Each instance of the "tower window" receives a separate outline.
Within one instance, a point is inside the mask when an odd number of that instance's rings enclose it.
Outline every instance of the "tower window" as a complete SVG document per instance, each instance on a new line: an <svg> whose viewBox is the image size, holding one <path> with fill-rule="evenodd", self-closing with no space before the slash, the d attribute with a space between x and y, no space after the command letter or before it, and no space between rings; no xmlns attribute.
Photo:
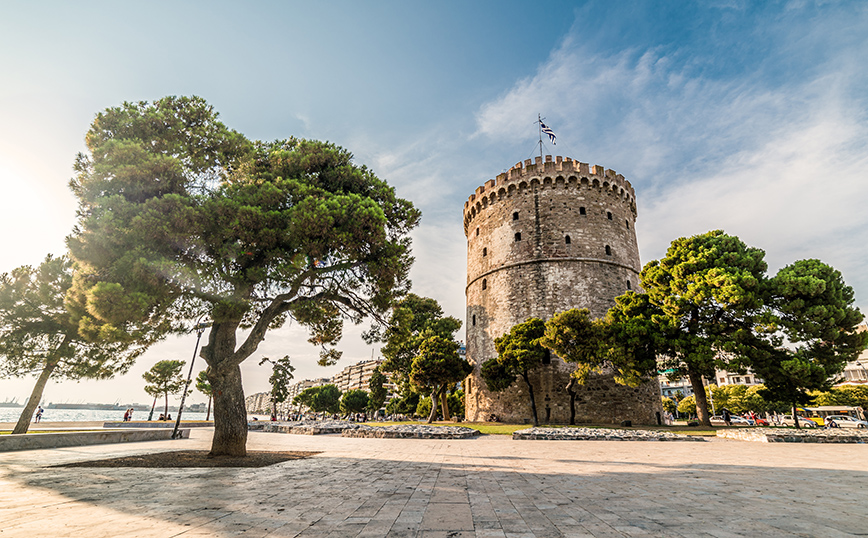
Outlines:
<svg viewBox="0 0 868 538"><path fill-rule="evenodd" d="M613 216L611 212L607 212L607 218L608 220L612 220L613 218Z"/></svg>
<svg viewBox="0 0 868 538"><path fill-rule="evenodd" d="M482 281L482 290L486 290L487 288L487 281L488 280L484 279Z"/></svg>
<svg viewBox="0 0 868 538"><path fill-rule="evenodd" d="M521 234L522 233L518 232L516 233L515 234L515 240L516 242L521 241Z"/></svg>
<svg viewBox="0 0 868 538"><path fill-rule="evenodd" d="M542 359L542 364L547 365L547 364L551 364L551 352L549 349L545 349L545 353Z"/></svg>
<svg viewBox="0 0 868 538"><path fill-rule="evenodd" d="M626 288L627 290L631 290L631 284L630 280L627 280L626 283Z"/></svg>
<svg viewBox="0 0 868 538"><path fill-rule="evenodd" d="M580 215L586 215L586 208L584 207L580 207L579 210Z"/></svg>
<svg viewBox="0 0 868 538"><path fill-rule="evenodd" d="M476 315L473 315L472 318L472 325L475 326L476 326Z"/></svg>
<svg viewBox="0 0 868 538"><path fill-rule="evenodd" d="M485 257L487 256L487 248L483 248L482 254L484 258Z"/></svg>
<svg viewBox="0 0 868 538"><path fill-rule="evenodd" d="M605 248L605 252L607 256L611 256L611 247L608 245L606 245Z"/></svg>
<svg viewBox="0 0 868 538"><path fill-rule="evenodd" d="M519 214L518 212L514 212L512 215L512 219L514 220L518 220L519 216Z"/></svg>
<svg viewBox="0 0 868 538"><path fill-rule="evenodd" d="M479 236L479 229L477 226L475 234L477 236Z"/></svg>
<svg viewBox="0 0 868 538"><path fill-rule="evenodd" d="M565 244L571 244L571 239L569 235L566 235L565 238Z"/></svg>

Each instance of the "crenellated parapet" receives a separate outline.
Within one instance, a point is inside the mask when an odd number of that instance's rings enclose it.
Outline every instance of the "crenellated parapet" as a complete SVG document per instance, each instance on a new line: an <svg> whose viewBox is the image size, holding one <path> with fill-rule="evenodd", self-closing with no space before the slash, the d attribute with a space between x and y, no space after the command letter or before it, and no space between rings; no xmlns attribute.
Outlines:
<svg viewBox="0 0 868 538"><path fill-rule="evenodd" d="M519 162L507 171L498 175L477 188L464 205L464 228L467 235L472 219L491 205L530 188L544 189L548 188L593 189L612 197L620 204L626 205L635 220L637 214L634 189L628 180L613 170L563 157L547 155L544 160L540 157Z"/></svg>

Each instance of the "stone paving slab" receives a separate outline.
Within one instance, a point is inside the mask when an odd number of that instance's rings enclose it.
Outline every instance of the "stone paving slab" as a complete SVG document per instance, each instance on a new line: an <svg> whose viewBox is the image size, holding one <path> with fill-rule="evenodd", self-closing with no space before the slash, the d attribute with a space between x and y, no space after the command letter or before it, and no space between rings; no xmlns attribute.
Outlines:
<svg viewBox="0 0 868 538"><path fill-rule="evenodd" d="M323 451L318 456L257 469L116 469L49 468L55 464L171 450L208 448L211 430L197 429L185 440L0 453L0 538L133 537L351 537L628 537L865 536L868 518L868 446L853 444L746 443L713 438L707 443L634 443L618 441L518 443L503 435L460 440L374 439L327 436L287 436L250 432L249 449Z"/></svg>

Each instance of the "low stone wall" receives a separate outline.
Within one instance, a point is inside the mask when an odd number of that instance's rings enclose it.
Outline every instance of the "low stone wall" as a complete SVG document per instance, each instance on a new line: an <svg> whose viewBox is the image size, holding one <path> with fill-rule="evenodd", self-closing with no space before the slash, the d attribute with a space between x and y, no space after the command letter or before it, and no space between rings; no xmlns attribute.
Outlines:
<svg viewBox="0 0 868 538"><path fill-rule="evenodd" d="M103 428L174 428L175 420L172 421L142 421L138 422L134 421L128 422L119 421L103 422ZM213 421L197 421L193 422L181 421L181 428L214 427Z"/></svg>
<svg viewBox="0 0 868 538"><path fill-rule="evenodd" d="M450 426L404 425L391 425L389 426L361 426L343 431L341 435L345 437L388 438L446 439L464 439L479 436L479 431L470 428Z"/></svg>
<svg viewBox="0 0 868 538"><path fill-rule="evenodd" d="M790 442L819 443L868 443L868 432L846 429L806 429L764 428L746 428L744 429L729 429L717 431L717 436L723 438L757 442Z"/></svg>
<svg viewBox="0 0 868 538"><path fill-rule="evenodd" d="M618 441L705 441L703 437L682 435L664 431L638 430L611 429L603 428L545 428L535 427L513 432L513 440L575 440L586 441L595 440Z"/></svg>
<svg viewBox="0 0 868 538"><path fill-rule="evenodd" d="M117 443L163 440L170 439L174 430L166 428L148 430L144 429L134 430L73 431L12 435L0 435L0 451L28 450ZM189 438L190 429L179 429L182 438Z"/></svg>
<svg viewBox="0 0 868 538"><path fill-rule="evenodd" d="M360 424L346 421L328 421L309 421L287 422L265 421L252 421L248 423L248 431L255 431L307 435L332 434L337 434L349 429L354 429L362 427Z"/></svg>

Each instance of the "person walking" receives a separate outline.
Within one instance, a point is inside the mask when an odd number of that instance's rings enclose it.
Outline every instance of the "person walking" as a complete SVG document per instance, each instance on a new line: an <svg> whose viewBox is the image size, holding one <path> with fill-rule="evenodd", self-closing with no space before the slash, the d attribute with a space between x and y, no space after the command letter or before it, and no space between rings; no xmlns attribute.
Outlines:
<svg viewBox="0 0 868 538"><path fill-rule="evenodd" d="M42 407L38 406L34 421L35 423L39 423L41 420L44 411Z"/></svg>

